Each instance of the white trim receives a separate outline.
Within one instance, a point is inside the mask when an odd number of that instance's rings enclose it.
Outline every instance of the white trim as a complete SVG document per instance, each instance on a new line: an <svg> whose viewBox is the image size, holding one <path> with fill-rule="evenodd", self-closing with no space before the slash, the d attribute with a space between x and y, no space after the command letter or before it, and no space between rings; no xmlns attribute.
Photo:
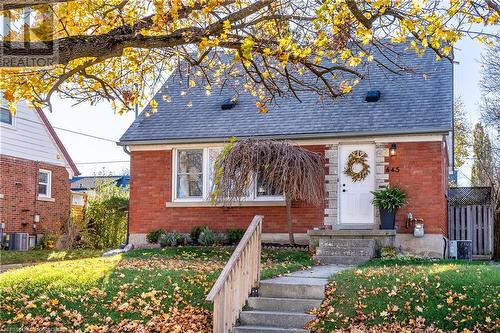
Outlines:
<svg viewBox="0 0 500 333"><path fill-rule="evenodd" d="M52 171L44 169L39 169L38 172L38 180L37 185L38 183L37 191L38 195L38 199L41 200L41 198L52 198L51 194L52 180ZM45 194L40 194L39 192L39 188L40 184L46 185L47 187L47 193ZM47 183L41 183L40 180L40 173L46 173L47 175Z"/></svg>
<svg viewBox="0 0 500 333"><path fill-rule="evenodd" d="M235 201L231 207L265 207L272 206L281 207L286 206L286 202L283 200L280 201L276 200L243 200L239 201ZM164 206L168 208L189 207L226 207L219 204L215 204L215 205L208 201L192 201L190 202L176 201L174 202L166 202Z"/></svg>
<svg viewBox="0 0 500 333"><path fill-rule="evenodd" d="M42 196L43 195L38 195L37 200L42 201L51 202L55 202L55 198Z"/></svg>
<svg viewBox="0 0 500 333"><path fill-rule="evenodd" d="M407 135L373 136L365 137L343 137L319 139L290 139L289 141L299 145L329 145L331 144L368 142L373 143L385 143L422 142L429 142L442 141L445 134L409 134ZM187 149L216 147L220 147L225 145L228 141L219 141L219 142L172 144L144 144L130 145L130 151L148 151L169 150L185 148Z"/></svg>

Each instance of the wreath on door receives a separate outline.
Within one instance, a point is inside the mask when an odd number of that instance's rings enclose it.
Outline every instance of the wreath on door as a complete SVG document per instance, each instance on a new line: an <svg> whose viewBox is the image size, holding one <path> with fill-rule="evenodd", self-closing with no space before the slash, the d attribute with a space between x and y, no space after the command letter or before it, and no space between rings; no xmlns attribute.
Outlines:
<svg viewBox="0 0 500 333"><path fill-rule="evenodd" d="M344 174L349 175L354 182L358 182L363 180L367 177L370 172L370 167L367 162L368 154L361 150L357 150L350 153L348 157L347 164L344 170ZM354 171L354 165L361 165L361 170L357 171L358 172Z"/></svg>

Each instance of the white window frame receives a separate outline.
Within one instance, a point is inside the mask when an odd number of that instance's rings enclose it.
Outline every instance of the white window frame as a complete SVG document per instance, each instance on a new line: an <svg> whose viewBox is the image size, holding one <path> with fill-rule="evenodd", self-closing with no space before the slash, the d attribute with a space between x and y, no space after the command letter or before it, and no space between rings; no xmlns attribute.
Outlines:
<svg viewBox="0 0 500 333"><path fill-rule="evenodd" d="M216 146L212 147L181 147L172 149L172 202L206 202L210 201L210 192L211 188L209 171L210 169L209 162L210 150L224 149L220 146ZM178 161L178 152L184 150L203 150L202 180L203 182L202 197L190 198L177 198L177 191ZM258 196L257 191L257 180L255 176L250 186L249 195L241 199L241 201L256 202L283 202L285 198L281 195L269 196Z"/></svg>
<svg viewBox="0 0 500 333"><path fill-rule="evenodd" d="M39 169L38 180L38 186L37 191L38 197L47 198L51 198L52 173L52 171L43 169ZM45 194L40 194L39 190L40 184L46 185L47 187L47 193ZM47 183L41 183L40 178L40 173L46 173L47 175Z"/></svg>
<svg viewBox="0 0 500 333"><path fill-rule="evenodd" d="M10 124L0 121L0 126L8 128L15 129L16 119L15 115L11 114L12 123ZM5 111L10 112L8 108L4 106L0 106L0 109L7 110Z"/></svg>

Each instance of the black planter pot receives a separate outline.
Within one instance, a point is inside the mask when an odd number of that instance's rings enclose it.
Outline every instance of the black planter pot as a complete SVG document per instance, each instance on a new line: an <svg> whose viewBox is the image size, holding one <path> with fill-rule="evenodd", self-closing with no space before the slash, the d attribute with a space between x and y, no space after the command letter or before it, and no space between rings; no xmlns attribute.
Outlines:
<svg viewBox="0 0 500 333"><path fill-rule="evenodd" d="M393 230L395 229L395 225L396 211L390 212L384 209L380 209L380 220L381 222L380 229L387 230Z"/></svg>

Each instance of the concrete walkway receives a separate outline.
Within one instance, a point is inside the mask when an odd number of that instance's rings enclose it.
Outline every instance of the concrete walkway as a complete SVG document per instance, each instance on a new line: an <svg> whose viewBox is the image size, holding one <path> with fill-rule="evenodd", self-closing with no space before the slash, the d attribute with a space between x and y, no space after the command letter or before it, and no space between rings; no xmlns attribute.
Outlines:
<svg viewBox="0 0 500 333"><path fill-rule="evenodd" d="M4 264L0 265L0 274L6 272L10 270L17 269L25 267L33 266L39 263L19 263L17 264Z"/></svg>
<svg viewBox="0 0 500 333"><path fill-rule="evenodd" d="M306 313L314 308L318 308L323 300L325 289L329 277L352 266L338 265L325 265L323 266L316 266L308 270L298 271L279 277L261 281L259 286L258 297L251 297L248 302L248 306L240 315L240 326L233 327L233 333L289 333L293 332L300 333L307 333L304 327L308 322L314 319L313 315Z"/></svg>

